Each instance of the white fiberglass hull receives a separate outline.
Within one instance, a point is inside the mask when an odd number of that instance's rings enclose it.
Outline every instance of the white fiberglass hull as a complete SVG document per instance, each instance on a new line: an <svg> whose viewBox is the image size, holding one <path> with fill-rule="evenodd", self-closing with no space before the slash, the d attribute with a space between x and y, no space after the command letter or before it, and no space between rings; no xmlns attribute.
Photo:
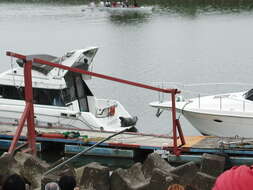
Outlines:
<svg viewBox="0 0 253 190"><path fill-rule="evenodd" d="M116 108L115 115L110 117L103 118L99 118L95 117L92 113L88 112L81 112L73 111L63 107L52 106L38 105L34 105L35 117L35 122L36 128L42 127L57 128L78 130L79 129L101 130L108 131L119 131L123 129L121 126L120 120L118 119L120 116L127 117L132 117L124 110L123 110L122 106L118 102L118 107ZM12 100L11 99L9 103L5 103L0 100L0 125L9 126L17 126L22 114L24 110L24 101L20 101ZM6 102L9 100L5 100Z"/></svg>
<svg viewBox="0 0 253 190"><path fill-rule="evenodd" d="M229 137L239 136L242 137L253 137L253 117L245 117L233 116L219 115L215 115L204 113L193 112L184 110L183 114L185 117L198 131L204 135L218 136Z"/></svg>

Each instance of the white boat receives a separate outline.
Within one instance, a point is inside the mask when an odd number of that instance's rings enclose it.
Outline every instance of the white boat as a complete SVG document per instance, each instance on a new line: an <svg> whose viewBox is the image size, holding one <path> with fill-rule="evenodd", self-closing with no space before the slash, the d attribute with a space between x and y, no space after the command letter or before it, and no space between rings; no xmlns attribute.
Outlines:
<svg viewBox="0 0 253 190"><path fill-rule="evenodd" d="M143 7L145 6L137 7L132 6L126 7L119 6L111 7L107 7L103 6L102 8L101 6L97 8L101 11L107 11L111 13L151 13L152 11L152 7Z"/></svg>
<svg viewBox="0 0 253 190"><path fill-rule="evenodd" d="M176 101L176 110L182 114L198 131L204 135L231 137L239 136L240 137L253 137L253 89L245 92L230 93L226 94L222 94L210 96L206 96L185 100ZM150 103L151 106L159 109L163 109L170 110L172 106L171 101L165 102L154 102Z"/></svg>
<svg viewBox="0 0 253 190"><path fill-rule="evenodd" d="M115 100L105 99L97 99L93 94L86 83L86 81L91 79L91 77L75 73L45 65L34 63L32 70L32 79L35 119L36 127L54 127L66 129L85 129L109 131L120 131L123 127L135 125L137 118L135 117L131 121L131 116L119 102ZM17 126L25 105L24 96L23 60L17 59L18 66L0 74L0 125L9 126ZM63 57L57 57L43 54L39 55L29 55L28 58L38 58L67 66L91 71L93 59L97 52L98 48L93 47L91 48L75 50L68 52ZM126 120L130 120L130 122L126 124Z"/></svg>

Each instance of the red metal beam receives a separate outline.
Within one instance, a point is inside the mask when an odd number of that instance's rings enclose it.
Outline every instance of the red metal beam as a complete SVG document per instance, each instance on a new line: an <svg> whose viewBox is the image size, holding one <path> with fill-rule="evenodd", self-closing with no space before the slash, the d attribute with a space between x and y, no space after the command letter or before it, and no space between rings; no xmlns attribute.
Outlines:
<svg viewBox="0 0 253 190"><path fill-rule="evenodd" d="M18 54L13 52L7 51L6 54L7 56L16 57L16 58L26 60L26 56L21 54Z"/></svg>
<svg viewBox="0 0 253 190"><path fill-rule="evenodd" d="M54 67L60 68L66 70L83 74L100 78L108 80L113 81L130 85L152 90L167 93L179 93L181 92L176 89L165 89L159 88L144 84L130 81L118 78L105 75L93 72L83 70L76 68L74 68L58 64L50 62L40 59L35 58L33 61L37 63L39 63L47 65Z"/></svg>

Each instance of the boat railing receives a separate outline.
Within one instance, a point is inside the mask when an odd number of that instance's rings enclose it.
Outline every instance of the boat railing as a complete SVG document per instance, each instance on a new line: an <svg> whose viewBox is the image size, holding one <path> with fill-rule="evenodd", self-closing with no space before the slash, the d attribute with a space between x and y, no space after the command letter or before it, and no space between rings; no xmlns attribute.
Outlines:
<svg viewBox="0 0 253 190"><path fill-rule="evenodd" d="M232 86L236 86L237 91L243 91L248 89L252 87L252 84L246 83L204 83L190 84L186 84L175 82L152 82L152 84L158 87L163 88L177 88L181 89L181 95L183 96L177 96L176 102L185 101L186 101L193 98L196 98L196 103L195 101L196 106L200 109L207 109L206 105L203 101L202 98L206 96L210 96L214 94L214 93L208 93L206 89L218 90L219 91L215 94L219 93L220 95L215 96L218 100L216 105L212 105L213 109L223 111L245 112L251 110L251 106L253 109L253 101L241 99L241 100L234 98L229 94L222 94L224 90L222 87L227 86L231 87ZM158 92L158 101L161 102L167 101L168 98L167 98L163 92ZM233 105L229 105L225 103L225 98L229 98L230 102L234 101L235 102L237 106ZM210 87L210 86L216 86L211 88ZM240 101L240 103L237 102ZM195 88L196 90L193 89Z"/></svg>
<svg viewBox="0 0 253 190"><path fill-rule="evenodd" d="M222 95L218 95L218 96L213 97L219 99L217 103L213 108L214 109L222 111L239 112L243 112L250 111L253 106L252 102L248 100L243 100L234 99L231 97L226 96ZM200 100L205 96L201 96L201 94L199 94L197 100L198 98L198 108L201 109L208 109L204 104L200 102L204 100ZM229 99L229 104L225 103L226 99ZM234 101L234 105L233 103Z"/></svg>
<svg viewBox="0 0 253 190"><path fill-rule="evenodd" d="M36 137L34 121L34 110L33 101L32 78L32 66L33 62L54 67L65 70L99 78L120 83L151 90L166 93L171 95L172 105L172 109L173 143L173 148L172 153L179 156L181 151L179 146L185 145L185 141L179 120L176 117L176 106L175 108L176 95L181 92L175 88L160 88L153 86L127 80L110 76L88 71L70 67L60 64L55 63L40 59L35 58L30 61L25 55L19 54L12 52L6 52L6 55L23 60L24 64L24 71L25 93L25 98L26 104L25 109L22 115L18 126L12 142L8 152L12 155L15 151L17 142L21 134L25 121L27 121L27 130L28 134L27 139L27 144L28 148L26 151L30 152L35 155L36 153L36 147L35 145L36 141ZM178 146L178 138L177 131L182 144Z"/></svg>

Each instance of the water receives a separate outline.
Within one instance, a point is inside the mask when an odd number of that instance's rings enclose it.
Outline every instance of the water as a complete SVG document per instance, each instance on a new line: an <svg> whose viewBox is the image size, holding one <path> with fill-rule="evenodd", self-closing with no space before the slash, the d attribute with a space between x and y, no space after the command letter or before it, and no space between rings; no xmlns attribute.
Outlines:
<svg viewBox="0 0 253 190"><path fill-rule="evenodd" d="M137 1L147 6L154 6L154 11L150 14L112 15L106 12L88 9L87 3L83 4L79 1L71 1L65 4L60 2L35 3L22 3L18 1L12 3L0 1L0 60L1 64L0 72L10 68L11 59L5 56L5 51L10 50L24 54L45 53L61 56L69 50L92 46L99 46L100 50L94 60L95 65L93 71L129 80L151 84L158 84L155 82L163 82L163 86L172 87L178 87L185 92L206 93L230 92L243 90L251 87L253 67L252 41L253 27L253 15L252 8L253 2L235 1L231 0L223 1L212 1L208 3L200 0L194 2L189 0L168 1L164 0L156 1ZM94 78L89 84L95 95L100 98L110 98L119 100L131 114L139 116L138 127L141 132L168 134L171 130L171 113L163 113L159 119L155 117L156 110L148 106L149 102L158 100L158 93L151 91ZM183 85L198 83L222 83L245 83L250 84L241 86L234 85L216 86L218 85L188 87ZM197 131L185 120L180 119L186 135L198 135Z"/></svg>

